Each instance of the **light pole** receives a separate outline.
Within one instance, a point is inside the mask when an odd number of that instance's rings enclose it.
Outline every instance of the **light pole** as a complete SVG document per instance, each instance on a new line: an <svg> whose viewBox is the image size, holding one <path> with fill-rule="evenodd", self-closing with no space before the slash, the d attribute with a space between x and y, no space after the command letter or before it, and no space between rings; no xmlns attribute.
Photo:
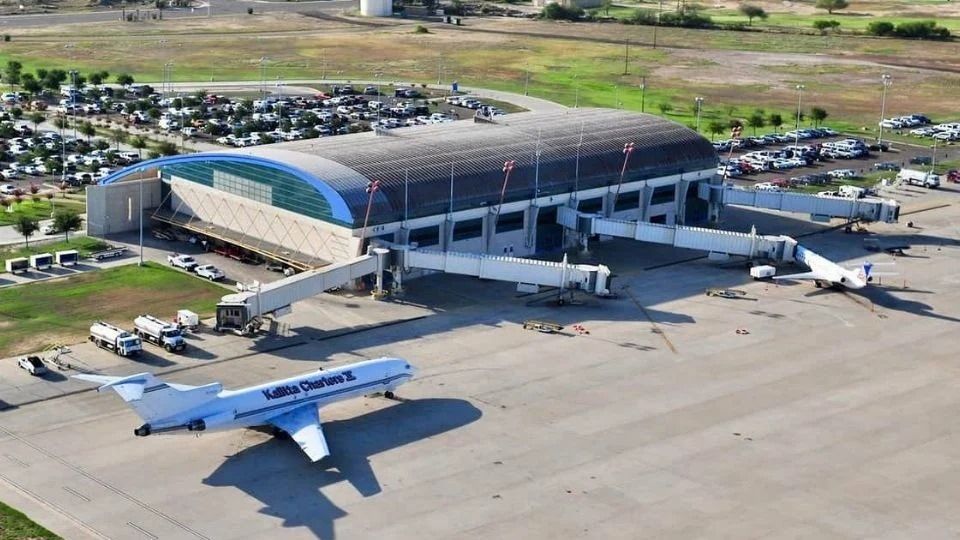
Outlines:
<svg viewBox="0 0 960 540"><path fill-rule="evenodd" d="M798 146L801 112L802 93L805 87L803 84L799 84L795 86L798 91L798 95L797 116L795 132L795 146Z"/></svg>
<svg viewBox="0 0 960 540"><path fill-rule="evenodd" d="M575 103L574 108L578 108L579 106L579 90L578 77L577 75L573 75L574 84L575 88Z"/></svg>
<svg viewBox="0 0 960 540"><path fill-rule="evenodd" d="M507 187L511 171L515 168L515 160L509 160L504 162L503 170L504 176L499 203L495 214L494 231L496 231L496 227L498 223L498 219L505 199L505 191Z"/></svg>
<svg viewBox="0 0 960 540"><path fill-rule="evenodd" d="M528 96L530 76L530 72L529 65L528 63L526 66L525 72L525 76L524 95Z"/></svg>
<svg viewBox="0 0 960 540"><path fill-rule="evenodd" d="M888 74L884 73L881 77L882 84L881 111L881 116L879 125L878 144L878 148L882 144L883 124L885 113L885 98L887 89L892 83L892 77ZM882 148L880 150L882 153Z"/></svg>
<svg viewBox="0 0 960 540"><path fill-rule="evenodd" d="M264 56L259 59L260 71L260 89L261 99L263 99L265 92L265 78L266 62L268 59L268 57Z"/></svg>
<svg viewBox="0 0 960 540"><path fill-rule="evenodd" d="M375 193L380 189L380 180L369 181L366 187L366 192L368 195L368 200L363 227L361 234L361 250L363 247L363 243L366 237L366 231L372 205L372 201Z"/></svg>
<svg viewBox="0 0 960 540"><path fill-rule="evenodd" d="M437 84L440 85L442 84L442 54L441 52L438 56L437 73L438 73Z"/></svg>
<svg viewBox="0 0 960 540"><path fill-rule="evenodd" d="M641 93L641 113L645 112L645 77L641 77L641 83L639 86Z"/></svg>
<svg viewBox="0 0 960 540"><path fill-rule="evenodd" d="M611 216L616 210L617 201L619 196L630 156L634 150L635 145L632 141L624 144L623 152L624 156L624 159L613 203L613 207L610 212Z"/></svg>
<svg viewBox="0 0 960 540"><path fill-rule="evenodd" d="M704 98L700 97L695 98L696 108L696 130L699 134L700 130L700 122L702 105L704 101Z"/></svg>
<svg viewBox="0 0 960 540"><path fill-rule="evenodd" d="M72 106L73 118L74 138L77 139L76 111L76 95L79 91L77 87L77 78L78 72L75 70L71 70L70 72L73 91L71 93L71 102Z"/></svg>
<svg viewBox="0 0 960 540"><path fill-rule="evenodd" d="M325 79L326 69L326 60L325 49L321 49L321 64L322 68L321 75L321 79Z"/></svg>
<svg viewBox="0 0 960 540"><path fill-rule="evenodd" d="M378 70L375 74L377 85L377 98L379 105L377 108L377 115L376 120L378 128L380 126L381 114L381 110L383 106L383 102L381 97L381 78L383 73Z"/></svg>
<svg viewBox="0 0 960 540"><path fill-rule="evenodd" d="M143 243L143 168L138 169L139 183L139 257L139 261L138 266L143 266L144 262Z"/></svg>

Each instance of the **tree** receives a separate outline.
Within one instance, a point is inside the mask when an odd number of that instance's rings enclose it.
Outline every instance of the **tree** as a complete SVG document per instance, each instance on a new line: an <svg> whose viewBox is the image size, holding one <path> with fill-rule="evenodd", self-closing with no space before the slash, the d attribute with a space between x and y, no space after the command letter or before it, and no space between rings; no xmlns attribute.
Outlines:
<svg viewBox="0 0 960 540"><path fill-rule="evenodd" d="M119 147L121 143L126 143L128 139L128 133L123 129L117 128L111 129L111 138L116 144L116 148L119 152Z"/></svg>
<svg viewBox="0 0 960 540"><path fill-rule="evenodd" d="M37 132L38 126L41 123L45 120L45 115L38 111L30 113L29 118L30 122L34 125L34 132Z"/></svg>
<svg viewBox="0 0 960 540"><path fill-rule="evenodd" d="M726 128L725 124L719 121L715 120L708 123L707 129L711 136L712 141L715 137L715 136L724 132Z"/></svg>
<svg viewBox="0 0 960 540"><path fill-rule="evenodd" d="M818 19L813 22L813 27L821 32L825 34L827 31L839 28L841 22L834 20L830 20Z"/></svg>
<svg viewBox="0 0 960 540"><path fill-rule="evenodd" d="M138 150L138 155L142 160L142 150L147 148L147 142L145 138L141 136L136 136L131 139L130 144L133 148Z"/></svg>
<svg viewBox="0 0 960 540"><path fill-rule="evenodd" d="M755 137L757 129L765 126L766 122L763 114L759 111L755 111L748 119L748 125L753 129L753 133Z"/></svg>
<svg viewBox="0 0 960 540"><path fill-rule="evenodd" d="M829 14L833 14L833 10L841 10L847 8L849 4L848 0L816 0L815 8L819 9L823 9L827 10Z"/></svg>
<svg viewBox="0 0 960 540"><path fill-rule="evenodd" d="M23 110L19 107L13 107L9 112L11 116L15 119L19 120L23 115Z"/></svg>
<svg viewBox="0 0 960 540"><path fill-rule="evenodd" d="M104 151L109 149L110 145L108 141L104 139L97 139L94 144L95 148L98 150Z"/></svg>
<svg viewBox="0 0 960 540"><path fill-rule="evenodd" d="M177 146L173 143L168 141L163 141L158 143L156 147L158 153L163 156L169 156L178 154Z"/></svg>
<svg viewBox="0 0 960 540"><path fill-rule="evenodd" d="M58 92L62 83L67 79L67 75L66 71L58 69L54 69L47 72L43 78L42 84L44 88L54 92ZM39 69L38 71L38 78L39 76Z"/></svg>
<svg viewBox="0 0 960 540"><path fill-rule="evenodd" d="M89 73L88 77L89 81L92 85L99 86L107 80L109 76L109 72L105 71L101 71L97 72Z"/></svg>
<svg viewBox="0 0 960 540"><path fill-rule="evenodd" d="M779 129L783 124L783 119L780 113L771 113L768 118L768 123L775 128L775 131Z"/></svg>
<svg viewBox="0 0 960 540"><path fill-rule="evenodd" d="M14 60L9 60L2 76L11 87L20 83L22 71L22 63Z"/></svg>
<svg viewBox="0 0 960 540"><path fill-rule="evenodd" d="M36 219L24 214L19 214L13 223L13 227L15 231L24 236L26 247L29 247L29 237L39 230L39 223Z"/></svg>
<svg viewBox="0 0 960 540"><path fill-rule="evenodd" d="M43 88L41 82L30 73L26 73L21 75L21 85L24 91L26 91L32 97L39 93Z"/></svg>
<svg viewBox="0 0 960 540"><path fill-rule="evenodd" d="M605 16L609 17L609 11L610 9L613 5L613 0L601 0L600 6L604 11Z"/></svg>
<svg viewBox="0 0 960 540"><path fill-rule="evenodd" d="M122 86L128 86L134 84L134 79L131 75L124 73L120 73L115 78L116 82Z"/></svg>
<svg viewBox="0 0 960 540"><path fill-rule="evenodd" d="M669 112L673 110L673 106L670 103L666 102L662 102L658 104L658 107L662 115L665 115Z"/></svg>
<svg viewBox="0 0 960 540"><path fill-rule="evenodd" d="M96 130L93 125L89 122L83 122L79 129L80 133L87 137L88 143L96 133Z"/></svg>
<svg viewBox="0 0 960 540"><path fill-rule="evenodd" d="M69 121L63 116L57 116L54 122L55 128L56 126L62 135L63 130L69 126Z"/></svg>
<svg viewBox="0 0 960 540"><path fill-rule="evenodd" d="M53 221L53 227L55 231L65 233L65 241L69 242L69 233L78 230L82 225L83 219L75 212L67 210L62 210L55 213Z"/></svg>
<svg viewBox="0 0 960 540"><path fill-rule="evenodd" d="M814 122L815 126L819 126L819 124L825 120L828 116L828 112L824 109L819 107L812 107L810 113L810 117Z"/></svg>
<svg viewBox="0 0 960 540"><path fill-rule="evenodd" d="M749 4L741 4L738 9L744 15L748 17L748 22L752 27L752 22L755 17L764 20L768 18L767 12L761 7Z"/></svg>

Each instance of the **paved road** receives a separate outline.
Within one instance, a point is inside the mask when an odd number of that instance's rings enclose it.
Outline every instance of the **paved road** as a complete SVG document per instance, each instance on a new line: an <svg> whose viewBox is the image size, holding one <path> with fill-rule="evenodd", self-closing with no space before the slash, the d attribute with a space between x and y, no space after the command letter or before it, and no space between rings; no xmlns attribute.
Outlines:
<svg viewBox="0 0 960 540"><path fill-rule="evenodd" d="M330 0L299 2L278 2L235 0L209 0L197 8L172 8L163 10L163 17L167 19L208 17L208 11L211 16L233 15L245 13L248 7L253 7L256 13L277 12L335 11L357 8L356 0ZM101 9L85 12L74 12L0 16L0 29L9 29L66 24L86 24L121 20L124 11L112 9ZM139 9L140 13L157 10ZM137 9L127 9L126 13L133 13Z"/></svg>

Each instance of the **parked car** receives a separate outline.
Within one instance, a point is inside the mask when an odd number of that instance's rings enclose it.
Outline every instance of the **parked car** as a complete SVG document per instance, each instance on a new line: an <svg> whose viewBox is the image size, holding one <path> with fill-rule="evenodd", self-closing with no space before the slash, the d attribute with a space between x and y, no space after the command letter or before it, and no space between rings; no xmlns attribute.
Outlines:
<svg viewBox="0 0 960 540"><path fill-rule="evenodd" d="M899 171L900 167L897 163L891 162L879 162L874 164L874 168L878 170L885 171Z"/></svg>
<svg viewBox="0 0 960 540"><path fill-rule="evenodd" d="M34 376L39 376L49 372L46 366L39 356L27 356L25 357L21 357L18 361L18 366Z"/></svg>
<svg viewBox="0 0 960 540"><path fill-rule="evenodd" d="M216 281L224 279L225 275L222 271L213 265L209 264L196 266L194 270L197 275L210 280L211 281Z"/></svg>
<svg viewBox="0 0 960 540"><path fill-rule="evenodd" d="M199 264L191 255L183 255L176 253L174 253L167 256L167 260L170 265L181 268L188 271L193 271Z"/></svg>
<svg viewBox="0 0 960 540"><path fill-rule="evenodd" d="M4 184L0 186L0 194L8 195L12 195L16 193L18 188L11 184Z"/></svg>

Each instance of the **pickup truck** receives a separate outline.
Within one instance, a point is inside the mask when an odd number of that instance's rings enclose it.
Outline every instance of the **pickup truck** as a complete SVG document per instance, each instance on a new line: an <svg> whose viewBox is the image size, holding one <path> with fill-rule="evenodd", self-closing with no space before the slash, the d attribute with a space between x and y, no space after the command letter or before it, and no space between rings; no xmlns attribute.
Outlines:
<svg viewBox="0 0 960 540"><path fill-rule="evenodd" d="M198 262L191 256L174 253L167 256L168 263L172 266L181 268L187 271L193 271L198 266Z"/></svg>
<svg viewBox="0 0 960 540"><path fill-rule="evenodd" d="M224 279L225 275L222 271L213 265L207 264L196 266L194 271L198 276L214 281Z"/></svg>

